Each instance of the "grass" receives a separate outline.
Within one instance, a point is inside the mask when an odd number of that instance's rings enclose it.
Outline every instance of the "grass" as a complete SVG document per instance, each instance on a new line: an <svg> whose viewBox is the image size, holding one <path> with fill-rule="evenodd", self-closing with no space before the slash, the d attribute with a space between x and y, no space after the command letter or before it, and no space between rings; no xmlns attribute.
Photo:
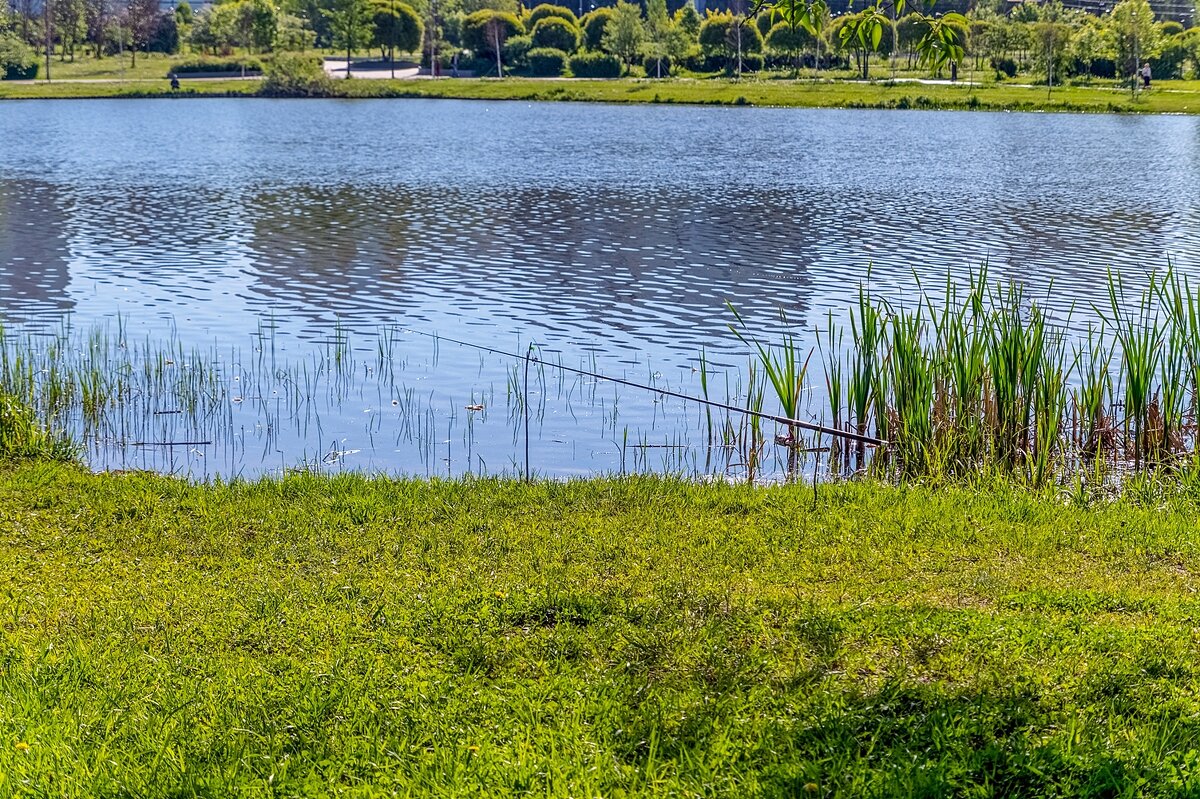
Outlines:
<svg viewBox="0 0 1200 799"><path fill-rule="evenodd" d="M155 80L142 80L119 82L88 82L24 83L0 82L0 99L94 99L117 98L170 98L204 96L256 96L260 86L260 80L207 80L185 81L180 91L172 92L166 79L160 78Z"/></svg>
<svg viewBox="0 0 1200 799"><path fill-rule="evenodd" d="M0 795L119 797L374 795L716 796L1188 796L1200 789L1200 655L1195 645L1196 490L1187 487L1171 498L1133 493L1113 504L1068 503L1053 495L993 485L932 490L857 483L812 488L699 485L652 478L525 484L514 481L421 482L299 475L276 481L203 486L146 474L90 474L76 467L32 461L0 469Z"/></svg>
<svg viewBox="0 0 1200 799"><path fill-rule="evenodd" d="M535 101L555 101L797 107L1037 111L1100 113L1200 113L1200 89L1186 82L1159 81L1159 87L1132 100L1128 93L1102 86L1056 88L1048 98L1045 88L994 84L977 87L879 82L869 84L835 81L820 82L780 80L672 79L567 80L512 78L501 80L444 78L436 79L334 81L334 96L357 98L438 98ZM21 84L0 82L0 98L172 97L165 78L141 82ZM183 95L256 95L259 81L183 81Z"/></svg>
<svg viewBox="0 0 1200 799"><path fill-rule="evenodd" d="M196 59L197 55L166 55L159 53L148 54L139 52L134 65L127 53L124 57L111 56L98 59L79 53L74 61L60 61L56 56L51 65L51 76L53 80L147 80L164 81L173 64ZM38 79L45 79L45 63L43 59L39 71Z"/></svg>

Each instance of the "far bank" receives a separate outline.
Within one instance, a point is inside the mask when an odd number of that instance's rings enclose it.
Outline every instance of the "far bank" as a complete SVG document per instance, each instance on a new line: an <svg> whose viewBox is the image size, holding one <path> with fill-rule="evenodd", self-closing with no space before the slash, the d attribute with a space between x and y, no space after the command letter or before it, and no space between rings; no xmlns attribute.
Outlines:
<svg viewBox="0 0 1200 799"><path fill-rule="evenodd" d="M613 79L600 80L508 78L504 79L447 79L337 80L312 95L327 98L417 98L667 104L778 107L1020 111L1139 114L1200 114L1200 83L1181 81L1132 96L1130 92L1104 86L1039 87L1007 84L978 85L880 81L868 82L793 80L743 81L720 79L690 80ZM165 80L128 82L0 83L0 99L162 98L271 96L260 81L238 80L184 81L182 89L174 92Z"/></svg>

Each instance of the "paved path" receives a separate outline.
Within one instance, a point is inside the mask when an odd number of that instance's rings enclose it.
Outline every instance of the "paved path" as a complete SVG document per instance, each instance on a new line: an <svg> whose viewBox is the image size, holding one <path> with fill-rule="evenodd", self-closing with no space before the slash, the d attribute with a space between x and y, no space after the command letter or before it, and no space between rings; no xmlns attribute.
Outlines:
<svg viewBox="0 0 1200 799"><path fill-rule="evenodd" d="M407 65L402 67L398 66L393 70L391 65L374 62L363 64L355 64L350 73L353 79L391 79L393 75L397 79L405 79L418 77L420 71L418 67ZM324 63L325 72L332 78L346 78L347 64L345 59L338 60L326 59Z"/></svg>

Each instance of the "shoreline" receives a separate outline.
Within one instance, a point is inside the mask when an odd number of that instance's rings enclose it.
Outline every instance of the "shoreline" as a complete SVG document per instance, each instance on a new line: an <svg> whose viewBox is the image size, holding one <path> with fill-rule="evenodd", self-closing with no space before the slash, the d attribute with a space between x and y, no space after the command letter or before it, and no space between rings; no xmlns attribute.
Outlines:
<svg viewBox="0 0 1200 799"><path fill-rule="evenodd" d="M615 79L591 80L441 78L437 80L419 79L333 81L329 89L314 97L298 97L293 99L437 99L743 107L864 109L871 110L936 110L1009 112L1200 115L1200 90L1160 88L1135 100L1111 87L1058 87L1048 99L1044 87L1005 84L965 85L881 81L872 83L777 80L772 81ZM185 80L183 89L173 92L165 81L0 84L0 100L65 99L186 99L199 97L272 98L261 92L261 81L242 79Z"/></svg>

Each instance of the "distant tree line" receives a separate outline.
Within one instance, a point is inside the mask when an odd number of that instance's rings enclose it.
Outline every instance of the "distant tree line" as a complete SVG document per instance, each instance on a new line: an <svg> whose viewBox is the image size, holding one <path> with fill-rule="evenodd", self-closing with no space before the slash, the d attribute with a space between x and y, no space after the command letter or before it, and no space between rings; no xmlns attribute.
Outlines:
<svg viewBox="0 0 1200 799"><path fill-rule="evenodd" d="M0 67L8 78L26 76L45 60L69 61L126 53L135 65L138 52L190 52L202 56L249 56L332 48L349 54L373 51L386 61L405 54L424 63L500 76L510 73L611 77L634 72L660 78L679 71L742 73L766 69L793 70L849 67L870 78L872 63L942 73L950 64L1004 75L1033 74L1051 84L1072 78L1128 76L1141 62L1150 62L1157 77L1200 76L1200 29L1157 20L1147 0L1123 0L1103 16L1066 8L1057 0L1011 5L1001 0L980 0L964 14L912 12L902 0L876 0L852 13L832 14L826 0L776 0L772 6L750 0L725 0L723 8L699 13L689 1L671 11L666 0L648 0L591 8L544 4L529 8L509 0L225 0L195 12L186 1L164 12L156 0L0 0Z"/></svg>

